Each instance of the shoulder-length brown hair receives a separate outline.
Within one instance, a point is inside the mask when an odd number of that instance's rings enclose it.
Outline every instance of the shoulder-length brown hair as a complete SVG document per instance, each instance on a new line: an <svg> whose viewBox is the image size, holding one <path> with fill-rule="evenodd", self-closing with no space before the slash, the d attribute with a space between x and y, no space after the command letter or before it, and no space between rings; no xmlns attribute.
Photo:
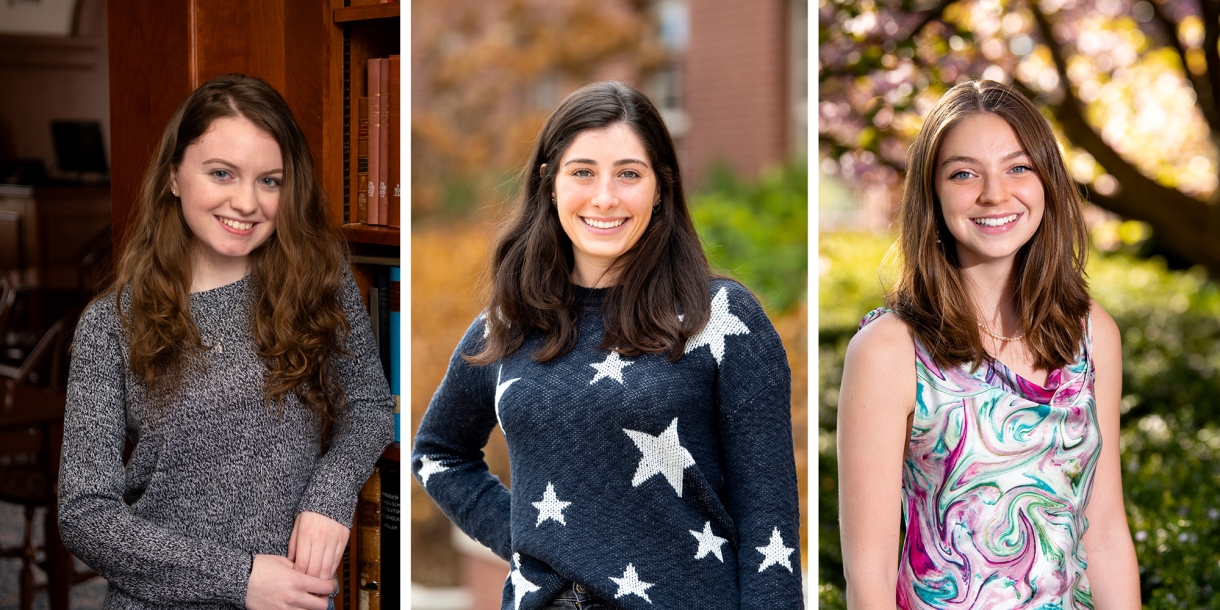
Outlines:
<svg viewBox="0 0 1220 610"><path fill-rule="evenodd" d="M341 355L349 326L340 298L347 248L326 215L325 196L315 176L306 139L284 99L269 84L257 78L233 74L210 79L187 97L167 125L159 146L145 174L117 267L113 292L130 343L130 370L151 390L176 392L184 366L204 350L199 332L190 314L189 291L191 285L194 238L184 219L181 201L170 192L171 171L181 163L186 149L208 131L215 119L241 116L275 138L281 149L284 172L276 218L276 229L272 236L250 254L251 284L255 295L253 332L258 352L268 368L265 383L268 404L282 402L292 392L327 425L341 418L347 401L336 377L335 358ZM127 288L131 296L130 310L123 312L120 299Z"/></svg>
<svg viewBox="0 0 1220 610"><path fill-rule="evenodd" d="M1021 330L1039 368L1053 369L1075 360L1083 334L1082 320L1091 306L1083 271L1087 254L1087 234L1082 215L1080 192L1070 177L1049 124L1034 105L1012 85L985 80L961 83L947 92L930 112L909 151L907 172L901 206L899 247L902 259L902 274L885 301L909 326L940 366L955 366L970 362L976 367L986 358L974 305L962 275L955 240L945 223L934 186L935 165L944 136L965 118L983 113L998 115L1013 128L1045 188L1045 212L1033 237L1018 252L1015 259L1015 304L1021 318Z"/></svg>
<svg viewBox="0 0 1220 610"><path fill-rule="evenodd" d="M601 346L631 356L646 353L668 353L671 360L680 359L686 339L699 331L710 317L709 281L710 271L688 210L675 147L658 109L645 94L617 81L590 84L570 94L548 118L520 175L521 193L519 202L495 243L491 264L491 290L486 319L488 337L481 351L468 357L473 363L486 364L516 352L531 333L538 332L545 339L531 357L546 362L571 350L578 340L576 289L570 280L575 267L571 240L562 228L550 195L562 155L580 133L621 124L628 126L642 142L657 176L661 202L637 244L612 263L619 279L606 293L601 312L606 331Z"/></svg>

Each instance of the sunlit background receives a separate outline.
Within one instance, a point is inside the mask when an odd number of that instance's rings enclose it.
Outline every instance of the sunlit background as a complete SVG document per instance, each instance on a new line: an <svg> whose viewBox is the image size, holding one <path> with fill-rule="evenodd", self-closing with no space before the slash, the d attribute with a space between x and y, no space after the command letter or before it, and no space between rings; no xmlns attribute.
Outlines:
<svg viewBox="0 0 1220 610"><path fill-rule="evenodd" d="M864 314L881 303L900 262L889 251L907 147L938 97L957 82L978 77L1017 83L1032 96L1054 128L1072 174L1089 201L1086 212L1092 239L1088 277L1093 296L1115 317L1124 338L1124 386L1121 442L1125 499L1140 566L1143 601L1148 608L1220 608L1220 349L1220 220L1217 137L1220 132L1220 10L1191 0L885 1L840 2L824 0L818 3L819 67L818 131L819 219L819 589L820 608L845 608L837 519L837 492L834 429L844 349Z"/></svg>

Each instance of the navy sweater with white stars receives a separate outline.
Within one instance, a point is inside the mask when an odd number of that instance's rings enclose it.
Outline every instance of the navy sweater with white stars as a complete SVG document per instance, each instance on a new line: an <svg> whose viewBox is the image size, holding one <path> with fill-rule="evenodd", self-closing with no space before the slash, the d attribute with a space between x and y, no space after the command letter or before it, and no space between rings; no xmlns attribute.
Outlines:
<svg viewBox="0 0 1220 610"><path fill-rule="evenodd" d="M542 607L572 581L619 608L793 609L802 608L798 499L790 415L790 373L782 343L760 306L744 287L727 280L711 282L711 318L704 330L687 342L684 356L674 363L661 354L628 358L598 347L604 335L600 306L605 291L580 289L579 342L572 351L545 363L530 358L542 338L530 337L516 353L488 366L473 366L460 356L478 352L485 337L482 317L474 322L459 345L417 432L412 465L416 477L441 508L465 532L510 562L510 574L504 585L502 609L533 610ZM512 492L489 473L481 451L498 422L508 440Z"/></svg>

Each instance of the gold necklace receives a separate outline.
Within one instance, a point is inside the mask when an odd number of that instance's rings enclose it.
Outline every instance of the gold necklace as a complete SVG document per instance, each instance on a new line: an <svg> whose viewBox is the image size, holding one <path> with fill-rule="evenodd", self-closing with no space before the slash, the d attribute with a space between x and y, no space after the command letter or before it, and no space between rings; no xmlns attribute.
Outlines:
<svg viewBox="0 0 1220 610"><path fill-rule="evenodd" d="M1018 341L1022 340L1024 336L1022 332L1012 337L1009 337L993 333L981 322L977 322L979 329L989 336L995 339L1005 343Z"/></svg>

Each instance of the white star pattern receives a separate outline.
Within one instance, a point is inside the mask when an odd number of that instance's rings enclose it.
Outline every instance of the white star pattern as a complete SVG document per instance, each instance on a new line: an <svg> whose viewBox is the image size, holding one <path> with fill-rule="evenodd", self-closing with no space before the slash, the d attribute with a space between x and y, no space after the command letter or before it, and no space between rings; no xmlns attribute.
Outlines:
<svg viewBox="0 0 1220 610"><path fill-rule="evenodd" d="M781 565L787 568L791 573L793 570L789 558L794 549L784 546L783 540L778 528L774 528L768 545L755 548L765 556L758 571L761 572L771 565Z"/></svg>
<svg viewBox="0 0 1220 610"><path fill-rule="evenodd" d="M659 435L655 436L642 432L622 429L633 441L642 454L641 459L632 481L633 487L637 487L658 473L662 474L676 492L679 498L682 494L684 469L695 465L695 461L689 452L680 444L677 429L678 418L675 418L667 429Z"/></svg>
<svg viewBox="0 0 1220 610"><path fill-rule="evenodd" d="M716 294L711 303L711 312L709 320L699 334L688 340L685 349L685 353L689 353L703 345L708 345L718 365L721 363L725 350L725 337L729 335L749 334L749 329L743 322L729 311L729 305L727 291L723 286Z"/></svg>
<svg viewBox="0 0 1220 610"><path fill-rule="evenodd" d="M514 568L509 575L509 579L513 585L515 602L514 608L519 609L521 600L526 595L538 591L540 587L526 579L526 578L520 570L520 557L519 553L513 553L513 564Z"/></svg>
<svg viewBox="0 0 1220 610"><path fill-rule="evenodd" d="M651 601L646 592L647 589L652 587L656 583L650 583L640 580L638 575L633 565L629 563L622 577L608 577L618 585L619 589L615 595L615 599L623 597L627 595L636 595L642 598L651 604Z"/></svg>
<svg viewBox="0 0 1220 610"><path fill-rule="evenodd" d="M712 533L710 521L707 521L702 532L694 530L688 530L696 539L699 545L694 558L699 559L706 557L709 553L713 554L723 563L723 559L721 547L727 540L724 538L716 536Z"/></svg>
<svg viewBox="0 0 1220 610"><path fill-rule="evenodd" d="M623 384L622 369L634 363L622 360L619 354L615 351L611 351L606 360L600 363L593 363L589 365L597 371L595 376L590 383L591 385L604 378L609 378Z"/></svg>
<svg viewBox="0 0 1220 610"><path fill-rule="evenodd" d="M552 483L548 482L546 490L541 501L531 503L539 510L536 527L548 519L556 521L566 526L566 523L562 511L572 502L562 501L558 499Z"/></svg>
<svg viewBox="0 0 1220 610"><path fill-rule="evenodd" d="M421 465L418 471L419 476L425 489L431 475L450 469L434 459L427 456L421 456Z"/></svg>
<svg viewBox="0 0 1220 610"><path fill-rule="evenodd" d="M521 378L514 378L500 384L500 380L502 372L502 364L497 374L497 386L494 404L494 408L498 422L503 430L503 426L499 410L499 403L502 396L507 389L516 381Z"/></svg>

